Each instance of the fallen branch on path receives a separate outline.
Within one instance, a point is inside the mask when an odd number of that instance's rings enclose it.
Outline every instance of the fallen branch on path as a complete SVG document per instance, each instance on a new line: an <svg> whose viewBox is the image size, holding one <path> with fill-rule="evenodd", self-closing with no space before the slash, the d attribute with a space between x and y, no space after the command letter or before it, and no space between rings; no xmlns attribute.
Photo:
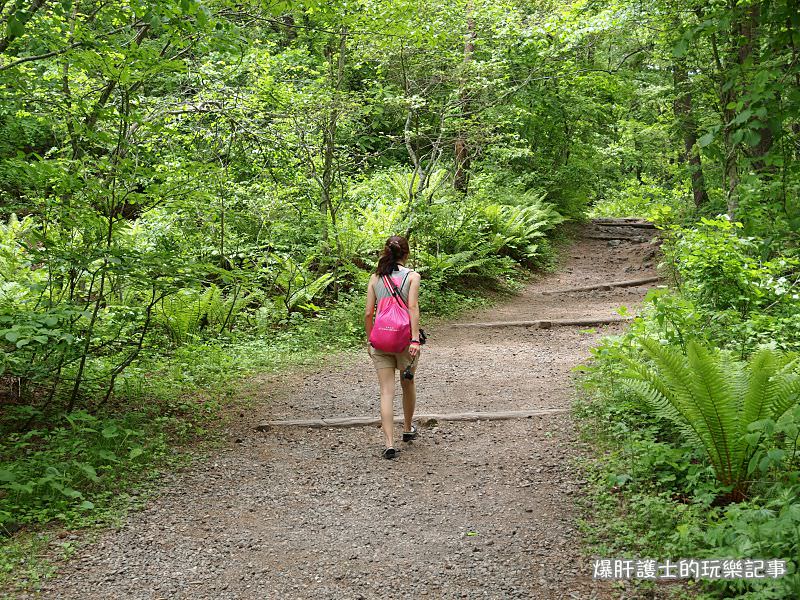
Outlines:
<svg viewBox="0 0 800 600"><path fill-rule="evenodd" d="M646 229L656 229L656 227L653 223L641 221L624 221L602 220L594 220L591 224L601 227L626 227Z"/></svg>
<svg viewBox="0 0 800 600"><path fill-rule="evenodd" d="M642 278L631 280L618 281L599 284L594 284L557 290L543 291L542 294L547 295L587 291L598 290L608 290L615 288L637 287L638 286L661 281L661 276L652 276L650 277Z"/></svg>
<svg viewBox="0 0 800 600"><path fill-rule="evenodd" d="M569 319L535 320L533 321L507 321L487 322L459 323L453 324L453 327L466 328L485 328L508 327L530 327L538 329L547 329L558 326L583 326L609 324L627 322L631 321L634 317L589 317L591 318Z"/></svg>
<svg viewBox="0 0 800 600"><path fill-rule="evenodd" d="M422 425L432 425L440 421L457 421L510 420L570 412L568 408L550 408L548 409L536 409L509 411L489 412L437 413L419 415L414 419ZM380 425L380 417L373 416L365 417L349 417L269 421L261 423L255 427L256 431L264 432L276 427L299 427L314 428L337 427L350 427ZM402 423L404 419L400 416L396 416L393 422Z"/></svg>
<svg viewBox="0 0 800 600"><path fill-rule="evenodd" d="M632 235L596 233L596 234L589 233L582 236L587 239L608 240L616 240L643 243L650 241L652 238L657 236L648 237L643 235Z"/></svg>

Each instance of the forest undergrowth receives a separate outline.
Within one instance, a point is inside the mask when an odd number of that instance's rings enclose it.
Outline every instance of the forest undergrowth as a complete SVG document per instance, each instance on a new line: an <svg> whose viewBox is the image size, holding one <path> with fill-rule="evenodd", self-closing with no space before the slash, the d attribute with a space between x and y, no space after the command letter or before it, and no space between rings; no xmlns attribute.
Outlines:
<svg viewBox="0 0 800 600"><path fill-rule="evenodd" d="M661 267L671 286L650 291L641 313L623 335L606 337L592 352L592 360L581 368L579 400L574 405L585 437L593 442L597 454L583 465L591 481L584 530L594 555L638 559L717 559L732 574L724 579L693 578L673 586L671 597L764 599L797 597L800 589L797 558L800 554L800 403L800 328L796 254L794 249L766 258L758 237L741 235L742 224L723 216L683 226L673 225L662 228L664 258ZM780 559L787 562L786 573L757 581L740 577L751 560ZM634 586L640 594L665 589L641 580Z"/></svg>
<svg viewBox="0 0 800 600"><path fill-rule="evenodd" d="M446 316L518 288L530 272L550 266L568 223L594 216L642 216L661 227L668 288L654 291L626 334L602 342L588 366L578 413L598 445L593 494L605 517L586 526L601 552L788 558L788 575L764 582L726 581L703 584L703 593L729 598L798 597L798 362L800 316L800 15L796 0L711 4L689 0L661 1L479 2L474 0L303 2L20 0L0 3L0 576L37 578L42 572L43 532L64 532L69 553L71 530L108 523L174 460L176 443L207 437L242 378L357 346L362 338L363 290L387 235L405 234L424 282L423 314Z"/></svg>

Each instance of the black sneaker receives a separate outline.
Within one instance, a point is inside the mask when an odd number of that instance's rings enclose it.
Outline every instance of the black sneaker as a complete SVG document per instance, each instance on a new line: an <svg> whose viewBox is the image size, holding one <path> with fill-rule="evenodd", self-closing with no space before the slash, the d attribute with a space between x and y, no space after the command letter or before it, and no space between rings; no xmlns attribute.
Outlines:
<svg viewBox="0 0 800 600"><path fill-rule="evenodd" d="M394 459L396 456L396 450L393 448L387 448L382 452L382 457L386 459Z"/></svg>
<svg viewBox="0 0 800 600"><path fill-rule="evenodd" d="M412 425L411 432L403 432L402 438L403 442L409 442L417 438L418 432L417 427Z"/></svg>

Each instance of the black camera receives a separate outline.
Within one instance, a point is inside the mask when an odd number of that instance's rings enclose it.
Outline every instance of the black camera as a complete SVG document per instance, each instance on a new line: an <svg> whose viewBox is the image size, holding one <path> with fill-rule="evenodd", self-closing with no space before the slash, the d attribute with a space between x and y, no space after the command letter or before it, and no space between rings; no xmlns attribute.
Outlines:
<svg viewBox="0 0 800 600"><path fill-rule="evenodd" d="M410 380L414 380L414 373L411 368L416 358L415 356L411 364L406 367L403 371L401 375L403 379ZM425 344L427 340L427 336L424 331L425 330L419 329L419 338L420 345Z"/></svg>

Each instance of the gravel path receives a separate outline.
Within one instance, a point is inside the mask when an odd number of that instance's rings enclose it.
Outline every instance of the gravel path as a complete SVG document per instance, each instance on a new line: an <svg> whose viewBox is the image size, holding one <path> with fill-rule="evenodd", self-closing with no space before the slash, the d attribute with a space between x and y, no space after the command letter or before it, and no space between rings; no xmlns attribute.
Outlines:
<svg viewBox="0 0 800 600"><path fill-rule="evenodd" d="M258 401L229 428L230 443L207 459L169 478L161 495L119 529L104 532L96 543L83 547L35 597L82 599L185 599L402 598L412 595L434 598L494 598L570 599L613 598L610 588L593 582L590 561L581 556L575 502L583 483L569 463L582 449L569 413L511 421L439 423L424 429L413 444L396 443L401 452L395 461L380 460L381 436L378 428L323 429L285 428L256 433L255 424L274 419L370 415L378 412L377 382L365 351L318 369L254 378L244 390ZM431 329L418 372L418 409L421 413L570 407L572 368L583 361L601 335L620 330L621 324L587 329L568 327L539 330L523 328L458 329L442 324ZM582 239L565 251L560 271L542 278L503 306L470 314L462 320L489 321L615 315L618 305L635 306L644 295L645 287L542 296L543 290L653 275L654 246L643 242Z"/></svg>

